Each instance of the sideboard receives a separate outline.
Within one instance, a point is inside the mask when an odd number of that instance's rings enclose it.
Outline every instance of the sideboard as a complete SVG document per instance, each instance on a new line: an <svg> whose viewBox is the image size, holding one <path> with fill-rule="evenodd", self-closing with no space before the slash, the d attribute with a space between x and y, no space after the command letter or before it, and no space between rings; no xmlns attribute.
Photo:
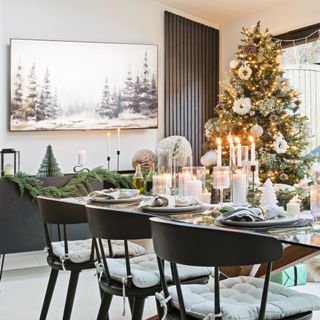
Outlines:
<svg viewBox="0 0 320 320"><path fill-rule="evenodd" d="M0 180L0 254L23 252L41 250L45 247L45 242L43 226L40 220L39 214L36 201L27 194L20 196L19 188L16 184L5 180ZM71 174L60 177L52 177L42 178L44 185L59 187L65 185L75 175ZM89 237L88 225L76 225L70 228L70 240L75 239L81 239ZM103 189L104 182L95 182L92 186L94 190Z"/></svg>

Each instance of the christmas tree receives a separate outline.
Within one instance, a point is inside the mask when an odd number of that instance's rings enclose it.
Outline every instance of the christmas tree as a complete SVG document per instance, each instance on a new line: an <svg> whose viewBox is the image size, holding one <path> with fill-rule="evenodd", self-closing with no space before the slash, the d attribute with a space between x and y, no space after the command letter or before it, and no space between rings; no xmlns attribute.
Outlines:
<svg viewBox="0 0 320 320"><path fill-rule="evenodd" d="M46 177L59 176L63 176L63 175L59 167L55 157L53 153L52 146L48 144L45 155L43 159L40 167L37 174L35 175L38 177Z"/></svg>
<svg viewBox="0 0 320 320"><path fill-rule="evenodd" d="M259 164L259 174L263 183L268 177L274 182L293 184L302 179L313 161L313 157L306 157L305 152L308 142L308 119L299 113L299 106L301 102L296 91L290 87L280 68L279 59L282 50L280 42L273 39L267 29L264 33L260 29L260 22L250 29L244 27L242 32L244 38L236 53L236 58L230 62L230 70L223 84L223 92L219 97L219 102L214 111L214 116L205 124L207 144L207 149L216 149L216 138L223 138L227 146L227 136L240 137L242 145L249 145L249 135L253 136L256 142ZM228 158L228 153L225 149L224 158L226 162Z"/></svg>

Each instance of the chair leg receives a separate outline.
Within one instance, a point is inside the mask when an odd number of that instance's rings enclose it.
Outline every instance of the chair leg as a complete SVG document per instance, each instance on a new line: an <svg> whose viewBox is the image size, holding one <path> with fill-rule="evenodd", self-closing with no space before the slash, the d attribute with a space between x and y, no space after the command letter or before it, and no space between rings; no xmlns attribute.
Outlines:
<svg viewBox="0 0 320 320"><path fill-rule="evenodd" d="M163 309L160 304L157 298L155 298L157 311L158 314L158 318L161 319L162 319L164 312L163 314Z"/></svg>
<svg viewBox="0 0 320 320"><path fill-rule="evenodd" d="M40 316L40 320L45 320L47 316L48 311L51 301L55 286L59 271L60 270L51 269L51 271L47 287L45 297L42 308Z"/></svg>
<svg viewBox="0 0 320 320"><path fill-rule="evenodd" d="M135 299L132 314L132 320L142 320L143 312L144 310L145 298L141 298L135 297Z"/></svg>
<svg viewBox="0 0 320 320"><path fill-rule="evenodd" d="M109 310L112 300L113 296L109 294L105 293L104 292L102 299L97 318L97 320L109 320L109 313L108 315Z"/></svg>
<svg viewBox="0 0 320 320"><path fill-rule="evenodd" d="M133 309L135 300L135 297L128 297L129 304L131 312L132 313L133 313Z"/></svg>
<svg viewBox="0 0 320 320"><path fill-rule="evenodd" d="M71 316L72 309L75 295L76 290L80 271L71 271L67 295L64 312L63 316L63 320L69 320Z"/></svg>

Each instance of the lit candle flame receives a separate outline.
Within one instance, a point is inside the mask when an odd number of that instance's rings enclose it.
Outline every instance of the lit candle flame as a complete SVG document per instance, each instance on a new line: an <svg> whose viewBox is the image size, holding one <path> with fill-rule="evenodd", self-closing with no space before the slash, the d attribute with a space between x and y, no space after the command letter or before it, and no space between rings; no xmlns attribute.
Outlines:
<svg viewBox="0 0 320 320"><path fill-rule="evenodd" d="M220 146L221 144L221 138L217 138L217 140L216 140L218 145Z"/></svg>
<svg viewBox="0 0 320 320"><path fill-rule="evenodd" d="M249 140L252 144L254 142L254 138L251 136L249 136Z"/></svg>
<svg viewBox="0 0 320 320"><path fill-rule="evenodd" d="M233 139L231 135L229 135L228 138L228 142L231 144L233 144Z"/></svg>
<svg viewBox="0 0 320 320"><path fill-rule="evenodd" d="M240 144L240 138L239 137L235 137L235 140L237 144Z"/></svg>

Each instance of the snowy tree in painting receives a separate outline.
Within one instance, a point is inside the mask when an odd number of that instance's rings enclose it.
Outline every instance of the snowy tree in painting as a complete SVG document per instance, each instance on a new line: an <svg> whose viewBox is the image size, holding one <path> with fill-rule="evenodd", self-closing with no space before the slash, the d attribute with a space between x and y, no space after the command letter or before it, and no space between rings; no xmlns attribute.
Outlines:
<svg viewBox="0 0 320 320"><path fill-rule="evenodd" d="M39 104L38 93L38 88L36 72L36 66L33 62L28 79L29 82L27 87L28 91L28 95L27 95L25 103L22 107L22 115L21 115L26 121L35 120L35 113L37 108Z"/></svg>
<svg viewBox="0 0 320 320"><path fill-rule="evenodd" d="M15 119L20 117L21 115L20 114L22 110L23 100L23 87L22 70L22 66L18 63L17 70L15 77L14 89L11 103L11 107L12 117Z"/></svg>
<svg viewBox="0 0 320 320"><path fill-rule="evenodd" d="M44 78L44 82L41 91L40 100L37 106L36 105L35 113L36 121L52 120L56 119L62 114L62 110L59 106L58 101L57 92L53 93L50 78L50 74L48 69L47 68Z"/></svg>
<svg viewBox="0 0 320 320"><path fill-rule="evenodd" d="M11 58L11 119L10 126L11 130L58 130L132 128L152 128L157 127L158 110L157 80L157 46L144 45L98 44L14 39L12 43Z"/></svg>

